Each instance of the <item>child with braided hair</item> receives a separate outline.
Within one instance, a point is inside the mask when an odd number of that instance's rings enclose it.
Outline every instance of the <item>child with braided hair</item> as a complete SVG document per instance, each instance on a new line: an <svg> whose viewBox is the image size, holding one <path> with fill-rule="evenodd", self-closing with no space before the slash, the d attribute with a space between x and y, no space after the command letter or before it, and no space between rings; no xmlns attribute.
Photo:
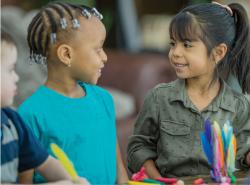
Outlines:
<svg viewBox="0 0 250 185"><path fill-rule="evenodd" d="M19 78L16 73L15 68L17 57L17 49L15 41L12 38L4 29L1 29L1 101L1 129L0 133L1 139L1 176L0 178L1 184L10 183L23 183L28 184L32 183L32 175L34 170L42 174L44 178L52 182L46 184L73 184L70 177L67 172L59 162L59 161L49 155L32 133L28 127L24 124L17 112L8 107L12 105L14 97L17 91L16 83L18 82ZM77 181L82 184L88 185L89 183L83 178L78 178ZM54 183L53 181L59 181Z"/></svg>
<svg viewBox="0 0 250 185"><path fill-rule="evenodd" d="M121 159L120 151L116 136L114 104L111 95L106 91L96 85L102 70L107 61L107 56L103 49L106 33L105 27L101 21L102 15L94 8L66 3L55 2L49 4L40 10L29 25L27 38L31 54L30 59L31 63L37 63L46 64L48 69L48 76L45 84L38 88L36 92L24 101L19 108L18 111L25 122L32 130L46 148L51 153L49 147L51 143L56 143L67 153L74 164L79 175L87 178L91 184L111 184L127 182L128 178ZM41 182L42 180L36 173L35 178L35 182Z"/></svg>

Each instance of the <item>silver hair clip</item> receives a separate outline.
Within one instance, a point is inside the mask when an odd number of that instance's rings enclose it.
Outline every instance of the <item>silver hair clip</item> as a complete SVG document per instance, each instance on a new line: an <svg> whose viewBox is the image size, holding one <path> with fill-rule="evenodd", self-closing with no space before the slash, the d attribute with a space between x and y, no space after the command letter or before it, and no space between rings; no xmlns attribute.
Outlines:
<svg viewBox="0 0 250 185"><path fill-rule="evenodd" d="M78 20L74 18L72 21L73 25L73 28L79 28L80 26L80 24Z"/></svg>
<svg viewBox="0 0 250 185"><path fill-rule="evenodd" d="M32 50L31 53L29 57L29 63L31 66L34 62L35 64L34 54Z"/></svg>
<svg viewBox="0 0 250 185"><path fill-rule="evenodd" d="M56 33L51 33L50 36L51 43L54 44L56 41Z"/></svg>
<svg viewBox="0 0 250 185"><path fill-rule="evenodd" d="M91 18L91 14L88 10L84 8L82 11L82 15L88 18L88 19Z"/></svg>
<svg viewBox="0 0 250 185"><path fill-rule="evenodd" d="M67 25L67 22L65 18L61 18L60 21L61 27L62 29L66 29Z"/></svg>
<svg viewBox="0 0 250 185"><path fill-rule="evenodd" d="M29 59L29 64L32 65L34 63L46 65L47 63L47 57L46 57L41 54L37 54L32 51L30 56Z"/></svg>
<svg viewBox="0 0 250 185"><path fill-rule="evenodd" d="M92 8L91 10L94 15L100 20L104 19L103 18L103 16L96 8Z"/></svg>
<svg viewBox="0 0 250 185"><path fill-rule="evenodd" d="M43 65L47 64L47 58L41 54L38 54L37 60L38 58L37 63L39 64L43 64Z"/></svg>

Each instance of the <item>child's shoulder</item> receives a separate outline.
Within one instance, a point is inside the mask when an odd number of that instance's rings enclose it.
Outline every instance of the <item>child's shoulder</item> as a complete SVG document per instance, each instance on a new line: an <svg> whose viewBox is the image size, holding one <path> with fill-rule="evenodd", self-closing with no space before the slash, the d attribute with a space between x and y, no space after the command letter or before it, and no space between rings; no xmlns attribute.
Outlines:
<svg viewBox="0 0 250 185"><path fill-rule="evenodd" d="M166 89L170 89L174 87L176 87L176 86L179 82L180 81L178 78L177 80L169 82L170 83L161 83L155 86L154 88L157 89L162 89L160 88Z"/></svg>
<svg viewBox="0 0 250 185"><path fill-rule="evenodd" d="M1 108L1 123L5 124L3 123L10 124L10 119L11 121L11 122L14 126L17 131L20 132L21 128L23 125L23 123L19 114L14 110L8 107L4 108Z"/></svg>
<svg viewBox="0 0 250 185"><path fill-rule="evenodd" d="M172 92L179 89L181 86L182 88L183 82L179 79L177 79L177 80L169 82L170 83L161 83L155 86L152 90L153 92L160 93Z"/></svg>
<svg viewBox="0 0 250 185"><path fill-rule="evenodd" d="M27 112L32 112L32 110L36 110L36 108L38 108L42 106L42 104L46 103L46 101L44 101L44 94L40 91L42 91L42 87L39 87L33 94L25 99L19 106L17 111L19 112L17 113L24 112L22 111Z"/></svg>
<svg viewBox="0 0 250 185"><path fill-rule="evenodd" d="M159 102L164 101L167 99L176 99L176 95L180 94L182 91L181 89L184 87L185 83L181 79L177 79L177 80L169 82L170 83L161 83L157 85L153 88L147 93L147 98L151 98L158 99Z"/></svg>
<svg viewBox="0 0 250 185"><path fill-rule="evenodd" d="M250 110L250 102L247 98L246 95L242 94L243 93L238 92L230 87L226 84L224 85L226 86L225 90L224 99L226 95L227 98L228 96L227 101L233 102L235 106L236 108L237 106L237 109L241 107L246 107L242 109L245 109L246 108Z"/></svg>
<svg viewBox="0 0 250 185"><path fill-rule="evenodd" d="M6 108L1 108L1 115L2 113L4 117L5 116L8 118L17 118L18 117L18 113L14 110L8 107L4 107Z"/></svg>

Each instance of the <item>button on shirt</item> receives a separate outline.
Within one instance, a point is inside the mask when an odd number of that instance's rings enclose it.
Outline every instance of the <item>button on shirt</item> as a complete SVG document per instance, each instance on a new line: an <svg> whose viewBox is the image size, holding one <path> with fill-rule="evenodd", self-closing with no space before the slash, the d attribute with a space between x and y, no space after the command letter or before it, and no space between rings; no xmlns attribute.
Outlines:
<svg viewBox="0 0 250 185"><path fill-rule="evenodd" d="M237 155L236 159L238 168L249 168L243 162L244 156L246 152L250 147L250 104L244 95L231 90L225 82L221 81L221 89L219 95L201 112L196 108L188 97L185 87L185 80L180 79L168 84L160 84L150 91L145 100L144 105L137 119L135 126L133 135L129 138L128 153L128 162L129 168L134 172L138 172L146 160L151 159L155 161L156 166L161 174L166 177L208 174L211 169L204 154L200 140L200 133L204 131L204 121L208 118L212 121L217 121L221 128L228 121L232 122L237 140Z"/></svg>

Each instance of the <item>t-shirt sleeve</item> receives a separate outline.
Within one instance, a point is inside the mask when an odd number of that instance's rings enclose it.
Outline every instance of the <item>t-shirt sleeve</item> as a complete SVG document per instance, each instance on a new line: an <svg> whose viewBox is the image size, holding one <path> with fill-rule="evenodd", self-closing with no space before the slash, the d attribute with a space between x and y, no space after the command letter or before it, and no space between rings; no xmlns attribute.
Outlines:
<svg viewBox="0 0 250 185"><path fill-rule="evenodd" d="M41 145L30 129L25 125L20 116L16 113L15 118L15 122L17 130L19 137L19 169L18 167L19 172L38 167L39 166L48 158L48 154L44 148Z"/></svg>

